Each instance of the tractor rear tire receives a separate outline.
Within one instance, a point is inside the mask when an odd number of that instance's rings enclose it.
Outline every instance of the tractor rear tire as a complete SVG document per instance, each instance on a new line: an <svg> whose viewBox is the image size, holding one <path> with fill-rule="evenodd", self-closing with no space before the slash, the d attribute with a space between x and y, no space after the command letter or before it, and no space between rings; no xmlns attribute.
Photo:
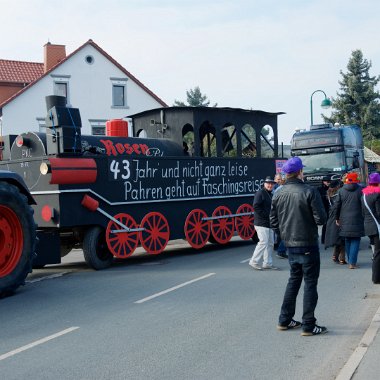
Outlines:
<svg viewBox="0 0 380 380"><path fill-rule="evenodd" d="M29 204L25 195L21 194L17 186L8 183L4 181L0 183L0 298L10 295L21 285L25 285L25 280L27 276L32 270L32 261L35 255L36 233L36 228L33 217L33 211Z"/></svg>
<svg viewBox="0 0 380 380"><path fill-rule="evenodd" d="M85 260L87 264L92 268L96 270L106 269L112 264L113 260L113 256L109 250L106 241L105 230L98 226L93 226L88 229L85 234L83 241L83 251Z"/></svg>

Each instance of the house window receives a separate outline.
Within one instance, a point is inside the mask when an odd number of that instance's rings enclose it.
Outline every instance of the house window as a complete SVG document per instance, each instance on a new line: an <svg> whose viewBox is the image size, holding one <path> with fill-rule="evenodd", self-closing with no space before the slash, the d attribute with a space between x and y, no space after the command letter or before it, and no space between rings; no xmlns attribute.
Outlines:
<svg viewBox="0 0 380 380"><path fill-rule="evenodd" d="M125 105L125 86L121 85L113 85L112 92L112 98L113 100L112 105L116 107L124 107Z"/></svg>
<svg viewBox="0 0 380 380"><path fill-rule="evenodd" d="M127 78L110 78L112 85L112 107L117 108L128 108L127 103Z"/></svg>
<svg viewBox="0 0 380 380"><path fill-rule="evenodd" d="M105 126L92 126L92 135L105 135Z"/></svg>
<svg viewBox="0 0 380 380"><path fill-rule="evenodd" d="M87 55L85 58L86 63L91 64L95 63L94 62L94 57L90 55Z"/></svg>
<svg viewBox="0 0 380 380"><path fill-rule="evenodd" d="M44 117L37 117L36 120L37 120L39 132L41 132L45 133L46 131L46 122Z"/></svg>
<svg viewBox="0 0 380 380"><path fill-rule="evenodd" d="M69 81L71 76L69 75L65 75L61 74L59 75L53 74L49 75L53 78L53 94L55 95L62 96L66 97L66 103L69 107L70 105L69 99L70 97Z"/></svg>
<svg viewBox="0 0 380 380"><path fill-rule="evenodd" d="M91 126L91 134L94 135L100 136L101 135L106 135L106 119L90 119L89 122Z"/></svg>
<svg viewBox="0 0 380 380"><path fill-rule="evenodd" d="M67 83L60 83L56 82L55 85L54 91L55 95L63 96L67 98Z"/></svg>

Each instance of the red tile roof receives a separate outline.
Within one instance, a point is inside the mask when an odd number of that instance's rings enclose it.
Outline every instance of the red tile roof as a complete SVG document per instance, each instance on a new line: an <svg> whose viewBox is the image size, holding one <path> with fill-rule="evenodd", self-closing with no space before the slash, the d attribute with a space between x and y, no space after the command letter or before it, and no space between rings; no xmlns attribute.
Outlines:
<svg viewBox="0 0 380 380"><path fill-rule="evenodd" d="M20 61L6 60L0 59L0 82L30 83L39 78L43 75L44 67L43 63L28 62Z"/></svg>

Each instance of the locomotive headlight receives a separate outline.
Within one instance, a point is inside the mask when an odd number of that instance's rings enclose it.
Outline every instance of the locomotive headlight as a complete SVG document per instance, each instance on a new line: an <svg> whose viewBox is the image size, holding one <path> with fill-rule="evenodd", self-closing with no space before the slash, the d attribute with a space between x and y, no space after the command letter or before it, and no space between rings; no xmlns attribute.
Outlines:
<svg viewBox="0 0 380 380"><path fill-rule="evenodd" d="M21 135L17 136L17 137L15 141L17 147L21 148L24 144L24 140L22 136Z"/></svg>
<svg viewBox="0 0 380 380"><path fill-rule="evenodd" d="M50 171L51 173L50 167L46 162L42 162L44 163L41 163L40 168L40 173L43 175L45 175L49 173Z"/></svg>

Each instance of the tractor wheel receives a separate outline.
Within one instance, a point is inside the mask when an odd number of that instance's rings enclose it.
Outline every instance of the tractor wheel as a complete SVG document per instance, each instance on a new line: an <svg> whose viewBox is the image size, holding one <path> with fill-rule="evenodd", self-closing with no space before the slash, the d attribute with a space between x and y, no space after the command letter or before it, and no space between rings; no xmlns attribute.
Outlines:
<svg viewBox="0 0 380 380"><path fill-rule="evenodd" d="M26 277L32 270L32 262L35 253L36 231L36 227L33 218L33 210L28 204L26 196L20 193L17 187L6 182L0 182L0 298L12 294L20 285L24 285Z"/></svg>
<svg viewBox="0 0 380 380"><path fill-rule="evenodd" d="M112 264L113 260L113 256L109 250L106 242L106 238L104 229L98 226L93 226L88 229L85 234L83 241L83 251L85 260L88 265L95 270L99 270L107 268Z"/></svg>

